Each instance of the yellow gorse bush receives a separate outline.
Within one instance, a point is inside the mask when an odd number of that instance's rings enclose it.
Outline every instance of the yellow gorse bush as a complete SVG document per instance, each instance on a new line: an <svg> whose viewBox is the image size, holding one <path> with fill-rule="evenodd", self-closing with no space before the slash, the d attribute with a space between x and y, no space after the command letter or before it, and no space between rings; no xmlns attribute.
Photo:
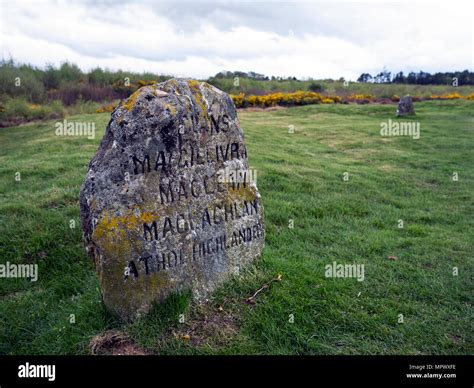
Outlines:
<svg viewBox="0 0 474 388"><path fill-rule="evenodd" d="M109 104L97 109L96 112L96 113L100 113L111 112L115 109L115 105L111 104Z"/></svg>
<svg viewBox="0 0 474 388"><path fill-rule="evenodd" d="M366 94L353 94L348 97L349 102L350 101L355 102L370 102L375 100L375 96Z"/></svg>
<svg viewBox="0 0 474 388"><path fill-rule="evenodd" d="M463 99L461 98L469 99L468 96L463 96L456 92L454 93L449 93L441 95L431 95L430 98L431 99L450 100L455 99Z"/></svg>
<svg viewBox="0 0 474 388"><path fill-rule="evenodd" d="M237 95L231 95L235 105L239 108L246 107L262 107L262 108L280 105L281 106L292 106L299 105L320 104L318 103L327 104L342 103L345 101L360 103L365 103L375 101L375 96L362 94L353 94L346 98L343 98L339 96L325 96L317 92L303 91L298 91L290 93L284 93L280 92L264 95L252 95L246 96L245 94L241 93Z"/></svg>
<svg viewBox="0 0 474 388"><path fill-rule="evenodd" d="M364 104L378 101L376 96L368 94L352 94L346 97L334 96L325 96L315 92L301 91L289 93L280 92L264 95L246 95L243 93L231 96L237 108L254 107L260 107L264 108L278 105L283 106L290 106L314 104L323 103L321 104L346 103L348 102L353 103ZM463 96L458 93L449 93L451 94L433 95L429 97L412 96L413 101L419 101L435 99L459 99L474 100L474 94ZM389 99L393 102L397 102L401 99L399 95L394 95Z"/></svg>
<svg viewBox="0 0 474 388"><path fill-rule="evenodd" d="M329 103L342 102L342 100L339 96L331 97L324 96L319 93L304 91L298 91L291 93L284 93L280 92L264 95L255 95L245 96L242 92L238 95L231 95L235 105L238 107L269 107L279 105L287 106L298 105L303 105L319 103Z"/></svg>

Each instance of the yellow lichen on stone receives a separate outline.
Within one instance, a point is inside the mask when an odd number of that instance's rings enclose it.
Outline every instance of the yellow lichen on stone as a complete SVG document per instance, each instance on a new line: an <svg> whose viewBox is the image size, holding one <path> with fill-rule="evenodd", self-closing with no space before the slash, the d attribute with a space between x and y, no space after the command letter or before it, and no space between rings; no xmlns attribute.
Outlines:
<svg viewBox="0 0 474 388"><path fill-rule="evenodd" d="M190 88L199 89L200 85L200 82L196 80L188 80L188 86L189 84Z"/></svg>
<svg viewBox="0 0 474 388"><path fill-rule="evenodd" d="M168 104L167 103L166 108L171 114L171 115L175 116L177 114L177 110L176 107L170 104Z"/></svg>
<svg viewBox="0 0 474 388"><path fill-rule="evenodd" d="M126 101L126 102L122 104L122 107L129 111L131 111L135 105L138 98L142 91L142 88L140 88L131 95L129 97Z"/></svg>
<svg viewBox="0 0 474 388"><path fill-rule="evenodd" d="M106 304L114 306L121 306L119 311L114 311L120 316L131 316L139 306L146 310L149 304L161 293L165 296L170 284L168 274L164 273L151 274L146 277L142 276L128 280L124 279L124 271L126 266L130 261L135 259L136 252L140 252L142 241L140 237L143 231L142 227L143 223L149 223L160 218L153 212L144 212L136 213L130 210L123 215L115 216L105 212L101 216L91 238L99 250L100 254L106 257L106 265L99 260L99 277Z"/></svg>
<svg viewBox="0 0 474 388"><path fill-rule="evenodd" d="M232 201L238 200L250 202L254 200L256 197L256 193L254 189L253 189L247 184L245 188L243 184L241 184L237 187L236 185L235 189L232 185L233 184L228 184L228 188L229 198Z"/></svg>
<svg viewBox="0 0 474 388"><path fill-rule="evenodd" d="M97 237L101 237L106 233L116 228L129 230L135 228L136 226L145 222L148 223L159 218L156 214L149 212L140 212L139 216L138 214L133 214L130 210L127 214L119 216L111 216L107 213L102 217L101 217L97 226L94 233Z"/></svg>
<svg viewBox="0 0 474 388"><path fill-rule="evenodd" d="M204 116L204 117L208 118L208 114L206 106L203 100L203 97L200 88L200 84L198 81L194 80L190 80L189 79L188 84L192 92L195 97L197 103L200 107Z"/></svg>
<svg viewBox="0 0 474 388"><path fill-rule="evenodd" d="M99 221L92 235L92 239L101 250L108 254L116 256L118 251L119 252L125 253L130 251L132 247L132 241L128 237L132 235L141 233L141 228L144 223L149 223L159 218L157 215L149 212L142 212L138 215L131 213L120 216L111 216L107 213L100 217Z"/></svg>

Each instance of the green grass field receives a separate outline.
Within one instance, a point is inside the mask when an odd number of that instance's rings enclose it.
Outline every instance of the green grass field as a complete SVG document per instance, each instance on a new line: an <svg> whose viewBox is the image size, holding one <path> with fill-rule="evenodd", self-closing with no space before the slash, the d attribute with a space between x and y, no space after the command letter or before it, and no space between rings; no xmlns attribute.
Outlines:
<svg viewBox="0 0 474 388"><path fill-rule="evenodd" d="M96 122L97 138L54 136L54 120L0 130L0 263L38 263L39 280L0 278L0 354L89 354L91 339L112 329L125 334L130 347L149 353L168 354L473 354L473 285L474 101L432 101L415 104L416 117L402 120L420 122L422 138L380 137L380 123L394 118L395 105L319 105L254 112L238 112L248 145L251 168L257 168L257 183L264 203L267 231L264 255L255 265L217 291L207 304L193 306L188 295L175 295L134 324L124 325L108 314L102 305L96 275L82 244L78 198L89 160L95 154L110 114L77 115L68 119ZM359 263L365 265L365 280L325 277L325 266L335 261L341 264ZM279 275L283 276L257 295L254 304L245 303L247 298ZM453 275L453 267L458 267L458 276ZM288 133L289 126L294 126L294 133Z"/></svg>

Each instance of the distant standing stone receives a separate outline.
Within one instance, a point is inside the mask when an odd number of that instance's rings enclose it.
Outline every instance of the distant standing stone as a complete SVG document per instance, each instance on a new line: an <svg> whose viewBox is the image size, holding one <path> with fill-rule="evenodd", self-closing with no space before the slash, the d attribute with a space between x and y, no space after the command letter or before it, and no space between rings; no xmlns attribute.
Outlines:
<svg viewBox="0 0 474 388"><path fill-rule="evenodd" d="M197 299L203 299L220 284L260 255L264 246L265 233L261 198L256 186L255 173L249 170L243 132L240 127L235 107L229 95L208 84L186 79L173 79L163 83L142 87L114 110L98 151L90 163L88 172L80 193L81 219L86 247L94 260L99 277L103 301L108 308L125 320L131 320L149 310L153 302L162 300L172 293L189 288Z"/></svg>
<svg viewBox="0 0 474 388"><path fill-rule="evenodd" d="M411 115L415 114L413 105L413 101L411 96L407 95L408 96L401 97L398 103L397 116Z"/></svg>

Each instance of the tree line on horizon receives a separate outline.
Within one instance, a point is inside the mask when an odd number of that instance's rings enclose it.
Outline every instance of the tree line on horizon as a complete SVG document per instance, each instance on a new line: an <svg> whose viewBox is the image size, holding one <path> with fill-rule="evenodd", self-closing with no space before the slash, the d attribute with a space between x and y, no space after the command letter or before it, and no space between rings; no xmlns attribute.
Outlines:
<svg viewBox="0 0 474 388"><path fill-rule="evenodd" d="M373 77L370 73L362 73L357 80L358 82L369 83L388 83L403 84L426 85L451 85L455 86L468 85L474 85L474 73L467 70L450 72L439 72L432 74L423 71L415 72L410 72L406 75L401 71L392 75L393 74L385 69Z"/></svg>

